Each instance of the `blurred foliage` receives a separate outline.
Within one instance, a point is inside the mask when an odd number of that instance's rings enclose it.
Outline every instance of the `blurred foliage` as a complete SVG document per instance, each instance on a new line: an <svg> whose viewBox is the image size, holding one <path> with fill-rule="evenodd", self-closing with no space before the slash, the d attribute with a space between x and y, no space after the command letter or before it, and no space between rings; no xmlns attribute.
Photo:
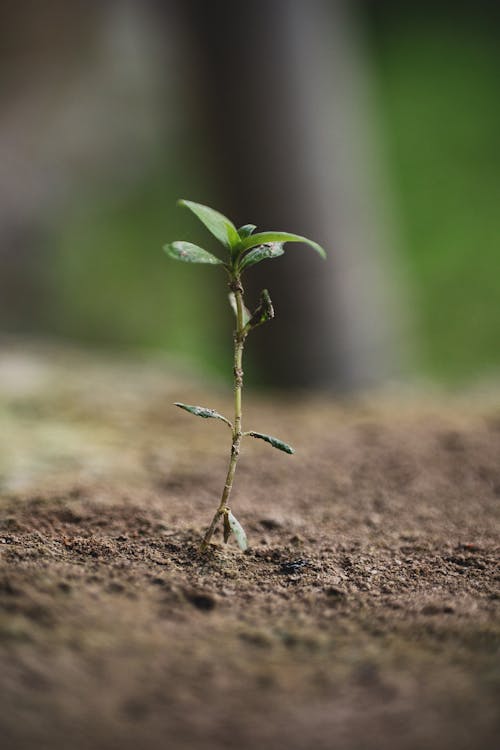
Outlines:
<svg viewBox="0 0 500 750"><path fill-rule="evenodd" d="M221 332L230 331L232 320L224 306L224 276L215 270L169 263L162 248L166 241L180 236L208 247L217 243L185 213L176 209L176 180L165 180L165 170L160 170L161 176L116 199L106 201L101 195L94 206L87 205L65 219L61 226L56 266L54 273L54 303L52 330L61 335L104 345L168 351L213 372L223 372L227 357L230 362L230 335L228 346L221 338ZM207 280L207 274L213 273L213 279Z"/></svg>
<svg viewBox="0 0 500 750"><path fill-rule="evenodd" d="M412 8L402 3L365 4L379 110L404 242L403 250L414 286L412 299L419 336L422 371L448 382L462 382L500 367L500 179L500 99L497 94L500 66L497 27L470 4L453 13L439 13L430 4ZM196 191L201 179L177 179L182 165L158 166L157 175L131 192L88 200L61 222L57 258L53 276L51 331L88 342L168 351L188 357L213 372L225 373L230 356L230 328L233 321L225 305L224 276L216 270L169 264L160 247L178 236L214 251L210 237L184 212L176 210L177 184L191 184L189 192L195 199L217 205L217 195L210 199L210 191Z"/></svg>
<svg viewBox="0 0 500 750"><path fill-rule="evenodd" d="M394 194L397 198L411 278L414 284L415 316L419 328L422 366L427 373L447 381L458 382L498 369L500 365L500 101L497 88L500 77L499 24L491 22L487 6L481 3L438 10L428 5L410 10L406 5L389 3L372 28L372 42L386 145L391 163Z"/></svg>

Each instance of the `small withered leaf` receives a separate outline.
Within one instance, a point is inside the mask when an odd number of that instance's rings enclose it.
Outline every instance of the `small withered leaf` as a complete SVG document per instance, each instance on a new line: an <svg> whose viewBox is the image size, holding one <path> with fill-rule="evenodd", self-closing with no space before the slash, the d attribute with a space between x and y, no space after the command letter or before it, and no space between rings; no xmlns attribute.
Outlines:
<svg viewBox="0 0 500 750"><path fill-rule="evenodd" d="M239 522L235 517L229 509L226 514L230 529L234 535L238 545L243 552L247 549L248 545L246 534L243 528Z"/></svg>
<svg viewBox="0 0 500 750"><path fill-rule="evenodd" d="M275 437L260 433L252 431L247 434L256 438L261 439L278 449L289 454L293 454L296 452L292 447L281 440Z"/></svg>
<svg viewBox="0 0 500 750"><path fill-rule="evenodd" d="M215 410L209 408L193 405L186 404L179 402L175 402L174 405L182 409L187 411L192 414L206 419L211 418L222 420L226 423L231 426L231 424L229 420Z"/></svg>

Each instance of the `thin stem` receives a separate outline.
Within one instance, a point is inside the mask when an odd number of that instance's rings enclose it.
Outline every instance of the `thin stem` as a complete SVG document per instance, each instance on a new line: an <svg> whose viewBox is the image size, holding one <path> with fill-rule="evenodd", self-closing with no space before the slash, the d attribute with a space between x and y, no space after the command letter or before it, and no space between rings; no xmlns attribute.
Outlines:
<svg viewBox="0 0 500 750"><path fill-rule="evenodd" d="M243 307L243 288L238 276L232 278L229 286L235 297L237 318L236 329L234 333L234 358L233 362L234 388L234 420L232 432L232 439L230 457L227 475L219 506L201 542L201 552L206 551L219 521L226 511L231 492L240 451L240 446L242 435L242 402L243 372L242 365L244 344L247 333L244 329Z"/></svg>

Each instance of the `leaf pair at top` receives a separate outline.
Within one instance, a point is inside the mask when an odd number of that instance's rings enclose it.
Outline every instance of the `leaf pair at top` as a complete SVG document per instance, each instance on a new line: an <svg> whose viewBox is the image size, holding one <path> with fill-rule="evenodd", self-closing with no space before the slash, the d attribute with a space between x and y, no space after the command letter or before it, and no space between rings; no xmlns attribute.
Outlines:
<svg viewBox="0 0 500 750"><path fill-rule="evenodd" d="M278 257L284 254L283 244L287 242L301 242L309 245L325 259L326 255L322 247L316 243L302 236L284 232L261 232L253 235L256 226L252 224L244 225L239 229L227 218L217 211L201 204L186 200L179 200L178 205L186 207L194 213L197 217L229 252L229 262L225 262L202 248L192 243L184 241L176 241L165 245L164 249L169 257L183 262L222 265L234 272L240 273L247 268L265 259Z"/></svg>
<svg viewBox="0 0 500 750"><path fill-rule="evenodd" d="M182 199L178 201L178 205L186 207L192 211L197 217L207 228L227 249L231 250L239 245L241 239L236 228L233 223L219 212L206 206L186 200Z"/></svg>

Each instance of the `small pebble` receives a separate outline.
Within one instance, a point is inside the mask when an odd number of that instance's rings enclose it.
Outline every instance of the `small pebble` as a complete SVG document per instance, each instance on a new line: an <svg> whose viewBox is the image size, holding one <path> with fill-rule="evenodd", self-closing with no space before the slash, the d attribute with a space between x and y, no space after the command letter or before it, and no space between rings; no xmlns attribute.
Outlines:
<svg viewBox="0 0 500 750"><path fill-rule="evenodd" d="M287 574L291 574L299 572L309 565L308 561L302 559L298 559L293 561L282 562L280 565L280 569L282 573Z"/></svg>

